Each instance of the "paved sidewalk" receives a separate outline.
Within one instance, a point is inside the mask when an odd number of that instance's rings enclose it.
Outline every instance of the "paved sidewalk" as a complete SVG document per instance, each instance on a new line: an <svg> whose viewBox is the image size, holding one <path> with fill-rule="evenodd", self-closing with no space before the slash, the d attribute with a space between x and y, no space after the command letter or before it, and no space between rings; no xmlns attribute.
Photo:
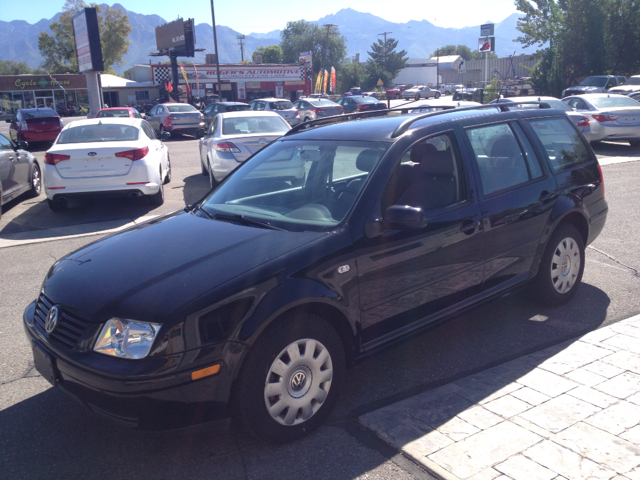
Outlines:
<svg viewBox="0 0 640 480"><path fill-rule="evenodd" d="M512 361L361 416L361 423L373 430L383 439L426 468L430 473L443 479L506 480L599 479L640 480L640 315L592 332L582 337Z"/></svg>

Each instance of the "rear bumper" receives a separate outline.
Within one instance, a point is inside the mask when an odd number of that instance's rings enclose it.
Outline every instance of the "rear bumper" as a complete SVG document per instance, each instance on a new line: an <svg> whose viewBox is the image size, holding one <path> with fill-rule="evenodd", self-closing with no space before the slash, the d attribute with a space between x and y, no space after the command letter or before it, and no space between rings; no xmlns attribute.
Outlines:
<svg viewBox="0 0 640 480"><path fill-rule="evenodd" d="M19 139L28 142L45 142L43 141L51 142L55 141L58 135L59 135L59 131L49 132L38 132L26 131L22 131L18 133Z"/></svg>
<svg viewBox="0 0 640 480"><path fill-rule="evenodd" d="M601 123L591 119L590 126L590 141L611 140L640 140L640 125L629 126L623 125L607 125L605 126Z"/></svg>

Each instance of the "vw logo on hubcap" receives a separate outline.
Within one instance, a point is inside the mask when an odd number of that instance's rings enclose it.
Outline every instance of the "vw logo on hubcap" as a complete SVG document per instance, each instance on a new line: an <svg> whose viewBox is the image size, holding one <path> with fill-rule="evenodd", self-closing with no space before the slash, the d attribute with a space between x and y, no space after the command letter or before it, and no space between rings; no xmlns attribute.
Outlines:
<svg viewBox="0 0 640 480"><path fill-rule="evenodd" d="M294 391L298 391L302 389L305 385L306 381L306 376L304 372L302 371L297 371L291 378L291 387Z"/></svg>
<svg viewBox="0 0 640 480"><path fill-rule="evenodd" d="M53 306L49 312L46 319L45 324L45 328L46 332L50 334L56 328L59 316L59 311L57 306Z"/></svg>
<svg viewBox="0 0 640 480"><path fill-rule="evenodd" d="M561 269L563 274L566 274L569 269L569 261L567 257L564 257L562 260L561 265Z"/></svg>

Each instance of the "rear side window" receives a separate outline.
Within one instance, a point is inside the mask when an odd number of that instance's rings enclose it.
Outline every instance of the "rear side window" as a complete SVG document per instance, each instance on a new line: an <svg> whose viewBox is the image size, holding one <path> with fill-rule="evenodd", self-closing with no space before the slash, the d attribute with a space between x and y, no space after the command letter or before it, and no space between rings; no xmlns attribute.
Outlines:
<svg viewBox="0 0 640 480"><path fill-rule="evenodd" d="M567 118L554 117L556 118L537 118L528 120L535 133L543 144L544 148L552 169L556 172L571 168L591 161L586 146L570 120Z"/></svg>
<svg viewBox="0 0 640 480"><path fill-rule="evenodd" d="M502 124L466 129L467 134L474 152L480 174L484 196L488 196L511 188L542 176L542 171L538 160L530 143L517 123L506 123Z"/></svg>

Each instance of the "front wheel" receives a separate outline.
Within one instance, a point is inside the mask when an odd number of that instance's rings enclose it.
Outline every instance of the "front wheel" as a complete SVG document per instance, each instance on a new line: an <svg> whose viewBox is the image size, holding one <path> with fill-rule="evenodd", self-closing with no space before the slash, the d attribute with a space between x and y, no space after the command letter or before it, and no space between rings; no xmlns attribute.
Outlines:
<svg viewBox="0 0 640 480"><path fill-rule="evenodd" d="M345 358L343 345L336 331L323 319L312 314L303 313L277 320L269 327L253 346L242 368L237 389L237 409L236 413L249 431L262 440L275 443L284 443L296 440L314 431L325 421L336 402L345 368Z"/></svg>
<svg viewBox="0 0 640 480"><path fill-rule="evenodd" d="M585 249L583 240L576 227L570 224L562 224L556 230L551 237L541 260L536 280L536 287L539 300L545 304L555 306L564 304L573 298L580 284L584 269L585 255Z"/></svg>
<svg viewBox="0 0 640 480"><path fill-rule="evenodd" d="M37 197L41 194L42 186L42 181L41 172L38 164L34 163L31 174L31 181L30 179L31 188L29 192L29 197L33 198Z"/></svg>
<svg viewBox="0 0 640 480"><path fill-rule="evenodd" d="M414 100L419 100L421 98L420 94L416 94L414 98L416 99Z"/></svg>
<svg viewBox="0 0 640 480"><path fill-rule="evenodd" d="M435 95L435 99L439 99L441 95L440 92L436 92Z"/></svg>

